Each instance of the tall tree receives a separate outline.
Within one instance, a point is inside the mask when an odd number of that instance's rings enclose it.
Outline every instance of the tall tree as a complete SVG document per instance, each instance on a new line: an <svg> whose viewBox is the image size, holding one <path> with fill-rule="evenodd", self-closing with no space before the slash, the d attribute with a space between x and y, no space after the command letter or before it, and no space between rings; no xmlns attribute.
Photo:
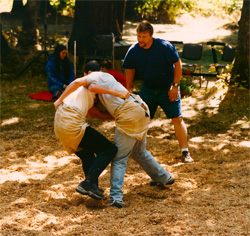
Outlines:
<svg viewBox="0 0 250 236"><path fill-rule="evenodd" d="M91 53L94 49L94 37L99 34L109 34L112 32L118 39L122 39L122 35L124 18L126 4L126 0L106 1L94 0L90 1L86 1L76 0L75 5L75 15L73 27L69 43L69 49L72 50L74 41L78 42L77 43L77 52L86 52Z"/></svg>
<svg viewBox="0 0 250 236"><path fill-rule="evenodd" d="M250 1L248 0L244 0L243 5L241 16L239 23L238 42L238 44L234 66L232 71L232 75L235 80L235 81L244 86L250 88L249 83L249 68L250 64L249 51L249 39L250 41L249 35L249 31L250 27L249 22L249 17Z"/></svg>
<svg viewBox="0 0 250 236"><path fill-rule="evenodd" d="M11 11L11 15L15 17L19 17L23 15L24 7L22 0L14 0L13 2L13 6Z"/></svg>
<svg viewBox="0 0 250 236"><path fill-rule="evenodd" d="M40 1L33 1L29 0L25 6L24 10L23 19L22 26L23 24L23 36L24 37L20 38L20 44L23 46L27 47L32 46L36 44L38 39L37 32L38 28L38 24L37 20L39 12L40 6Z"/></svg>
<svg viewBox="0 0 250 236"><path fill-rule="evenodd" d="M11 50L9 46L7 41L2 32L2 25L0 24L1 37L1 41L0 42L1 42L0 46L1 52L0 56L4 56L7 55L10 51Z"/></svg>

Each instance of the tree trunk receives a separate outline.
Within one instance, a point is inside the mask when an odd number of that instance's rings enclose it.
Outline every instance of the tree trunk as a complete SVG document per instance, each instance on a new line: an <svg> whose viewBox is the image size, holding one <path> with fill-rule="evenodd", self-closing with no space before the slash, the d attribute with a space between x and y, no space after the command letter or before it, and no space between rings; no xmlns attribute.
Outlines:
<svg viewBox="0 0 250 236"><path fill-rule="evenodd" d="M9 46L7 41L2 33L2 27L0 24L1 36L1 56L6 56L10 51L11 50Z"/></svg>
<svg viewBox="0 0 250 236"><path fill-rule="evenodd" d="M22 0L14 0L13 2L13 6L11 11L11 15L14 17L19 17L23 15L24 10L24 6Z"/></svg>
<svg viewBox="0 0 250 236"><path fill-rule="evenodd" d="M20 44L25 47L27 47L35 45L38 41L38 35L37 33L38 29L38 25L37 21L40 5L40 1L31 1L29 0L25 6L23 17L23 23L22 21L23 29L23 36L20 40Z"/></svg>
<svg viewBox="0 0 250 236"><path fill-rule="evenodd" d="M132 21L136 19L136 15L134 10L134 6L135 2L134 0L127 0L126 2L125 17L126 20L130 20Z"/></svg>
<svg viewBox="0 0 250 236"><path fill-rule="evenodd" d="M123 28L125 17L126 1L126 0L124 1L117 1L116 4L116 20L117 24L116 31L113 33L115 34L117 39L120 40L122 40L122 36Z"/></svg>
<svg viewBox="0 0 250 236"><path fill-rule="evenodd" d="M41 0L40 8L39 13L40 18L43 20L45 16L48 17L48 15L54 15L56 14L56 10L51 6L53 5L50 5L50 0Z"/></svg>
<svg viewBox="0 0 250 236"><path fill-rule="evenodd" d="M249 68L250 64L249 55L249 27L250 29L249 22L249 14L250 4L249 0L244 0L243 5L242 11L241 18L239 22L238 44L237 51L236 49L236 54L234 66L232 72L232 76L236 82L244 86L249 88Z"/></svg>
<svg viewBox="0 0 250 236"><path fill-rule="evenodd" d="M95 47L95 43L94 39L96 35L103 34L109 34L114 33L117 39L122 39L122 34L126 1L127 0L113 1L99 1L95 0L91 1L86 1L76 0L75 5L75 15L73 27L69 43L69 50L72 51L75 40L77 43L77 53L92 53Z"/></svg>

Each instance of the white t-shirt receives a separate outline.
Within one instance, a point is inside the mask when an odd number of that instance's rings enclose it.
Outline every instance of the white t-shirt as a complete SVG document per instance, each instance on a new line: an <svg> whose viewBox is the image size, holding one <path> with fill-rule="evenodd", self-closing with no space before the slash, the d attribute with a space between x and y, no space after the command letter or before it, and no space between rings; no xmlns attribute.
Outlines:
<svg viewBox="0 0 250 236"><path fill-rule="evenodd" d="M92 73L88 75L85 77L87 80L87 84L90 85L91 83L96 84L102 85L107 87L121 91L126 91L126 89L121 83L117 82L115 78L111 75L107 73L103 72L92 72ZM101 102L105 107L110 114L114 117L115 112L118 107L123 104L125 100L116 96L111 95L107 94L99 94L99 98ZM127 99L130 100L131 98Z"/></svg>
<svg viewBox="0 0 250 236"><path fill-rule="evenodd" d="M67 104L67 105L76 107L83 112L86 117L87 114L89 109L93 107L94 103L95 95L95 93L91 92L86 88L82 86L75 91L66 97L63 101L63 103Z"/></svg>
<svg viewBox="0 0 250 236"><path fill-rule="evenodd" d="M75 91L66 97L63 102L58 108L55 115L54 128L56 135L62 143L66 150L69 154L74 153L79 150L79 145L85 132L85 130L88 125L85 120L89 109L93 106L94 103L95 93L91 92L87 89L82 86Z"/></svg>
<svg viewBox="0 0 250 236"><path fill-rule="evenodd" d="M123 134L139 140L143 140L146 136L150 121L149 114L147 117L145 111L138 102L133 102L136 100L130 96L129 98L125 100L121 98L114 96L106 94L99 94L99 98L101 102L112 116L115 118L116 128ZM122 91L126 91L123 85L116 81L114 77L109 74L101 72L93 72L84 78L88 79L87 80L87 84L89 85L92 83L101 85L118 90ZM147 107L146 103L144 107Z"/></svg>

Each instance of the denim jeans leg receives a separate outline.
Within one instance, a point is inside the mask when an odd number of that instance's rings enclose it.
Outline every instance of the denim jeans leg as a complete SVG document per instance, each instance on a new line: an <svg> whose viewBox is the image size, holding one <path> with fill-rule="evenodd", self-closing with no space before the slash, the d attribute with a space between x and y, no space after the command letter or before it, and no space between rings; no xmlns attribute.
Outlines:
<svg viewBox="0 0 250 236"><path fill-rule="evenodd" d="M112 162L111 167L111 180L110 178L111 183L110 196L110 201L116 200L118 201L122 201L123 195L122 189L124 182L125 173L127 165L127 161L135 144L137 140L128 136L121 134L116 128L115 134L115 138L114 142L118 149L118 151L115 157Z"/></svg>
<svg viewBox="0 0 250 236"><path fill-rule="evenodd" d="M62 91L62 87L58 85L53 85L49 87L49 91L54 95L52 95L52 99L58 98L56 96L57 91L59 91L61 95Z"/></svg>
<svg viewBox="0 0 250 236"><path fill-rule="evenodd" d="M143 169L151 178L152 180L163 184L168 180L171 175L171 174L166 171L155 159L146 149L146 138L145 138L141 141L137 141L135 145L131 154L131 156Z"/></svg>

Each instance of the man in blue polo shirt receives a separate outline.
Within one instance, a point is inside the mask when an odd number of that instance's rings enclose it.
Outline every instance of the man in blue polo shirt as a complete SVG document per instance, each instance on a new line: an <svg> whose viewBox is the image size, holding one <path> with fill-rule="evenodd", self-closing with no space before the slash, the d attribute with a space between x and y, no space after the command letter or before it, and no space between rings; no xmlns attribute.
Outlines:
<svg viewBox="0 0 250 236"><path fill-rule="evenodd" d="M175 46L165 40L153 38L153 26L147 21L143 21L136 27L138 43L131 46L126 55L122 66L126 69L126 74L127 88L130 92L132 82L135 76L138 79L143 81L142 87L139 93L140 97L148 104L151 120L154 116L158 106L162 108L168 118L171 118L174 125L175 133L182 151L182 161L185 163L192 163L193 161L188 149L187 136L187 128L182 118L181 101L179 86L182 73L182 64Z"/></svg>

